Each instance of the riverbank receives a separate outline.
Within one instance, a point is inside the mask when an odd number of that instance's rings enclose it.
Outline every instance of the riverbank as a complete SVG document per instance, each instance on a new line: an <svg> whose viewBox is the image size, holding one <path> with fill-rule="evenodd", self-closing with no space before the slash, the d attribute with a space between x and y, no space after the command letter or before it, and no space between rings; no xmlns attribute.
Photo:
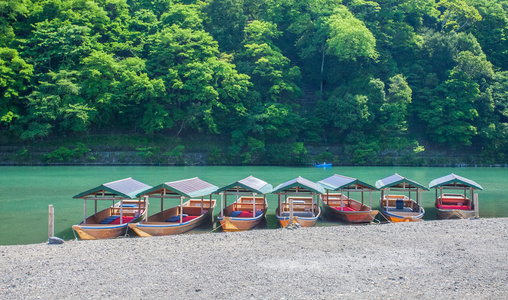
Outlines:
<svg viewBox="0 0 508 300"><path fill-rule="evenodd" d="M21 140L13 136L0 138L0 166L53 166L70 165L93 166L99 165L108 166L142 165L173 166L240 165L274 165L297 166L313 166L315 162L332 162L334 166L424 166L447 167L508 167L507 161L502 153L489 154L481 149L472 147L462 147L457 149L426 143L418 147L408 141L383 145L377 150L354 151L351 145L342 144L336 145L307 142L291 146L286 143L273 142L265 144L263 150L258 150L252 153L244 149L232 147L229 138L206 135L191 135L184 138L155 135L150 137L139 134L128 135L116 134L100 135L96 134L78 137L52 137L35 143Z"/></svg>
<svg viewBox="0 0 508 300"><path fill-rule="evenodd" d="M251 231L247 232L208 234L194 234L149 238L136 238L93 241L70 241L60 245L37 244L14 246L0 246L0 298L10 299L122 298L156 298L269 299L406 298L431 299L489 299L503 298L508 292L508 263L505 256L508 245L508 218L492 219L435 221L364 226L345 226Z"/></svg>

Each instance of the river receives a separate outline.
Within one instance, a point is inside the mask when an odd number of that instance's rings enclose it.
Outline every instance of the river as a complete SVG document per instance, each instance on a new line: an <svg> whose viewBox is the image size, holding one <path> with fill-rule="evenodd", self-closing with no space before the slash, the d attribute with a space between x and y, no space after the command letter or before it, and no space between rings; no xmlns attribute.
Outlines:
<svg viewBox="0 0 508 300"><path fill-rule="evenodd" d="M508 198L505 194L504 188L508 187L508 172L506 168L469 168L401 167L334 167L330 169L321 169L313 167L239 166L162 167L152 166L63 166L59 167L49 166L36 166L18 167L5 166L0 168L0 245L40 243L48 240L48 205L53 204L55 212L55 235L64 239L73 239L74 235L71 226L80 222L83 216L83 200L71 199L75 195L104 183L130 177L153 186L170 181L198 177L220 187L252 175L268 182L274 186L300 176L313 181L318 181L335 174L353 177L374 185L377 180L396 173L428 186L433 179L452 173L471 179L483 186L484 190L478 192L479 198L480 218L508 217ZM423 205L426 211L425 220L435 220L435 211L433 207L435 192L423 192ZM277 205L277 197L271 194L268 198L269 207L266 228L276 228L275 210ZM374 209L378 208L380 193L373 193L372 201ZM342 224L319 221L318 226L338 226ZM111 205L109 201L104 201L101 208ZM160 203L155 203L151 200L152 207L160 207ZM157 208L149 210L150 214L158 212ZM215 213L221 209L219 200ZM91 215L93 205L89 205Z"/></svg>

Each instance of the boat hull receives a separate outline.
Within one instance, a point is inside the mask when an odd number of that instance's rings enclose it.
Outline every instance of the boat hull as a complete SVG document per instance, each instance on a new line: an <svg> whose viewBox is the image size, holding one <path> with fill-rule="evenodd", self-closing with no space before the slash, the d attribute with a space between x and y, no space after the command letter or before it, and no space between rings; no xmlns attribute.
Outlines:
<svg viewBox="0 0 508 300"><path fill-rule="evenodd" d="M436 207L436 217L439 219L465 219L474 218L475 214L475 210L450 210L440 209Z"/></svg>
<svg viewBox="0 0 508 300"><path fill-rule="evenodd" d="M356 211L341 211L325 204L323 206L323 213L327 218L338 221L350 223L371 223L380 211L376 210Z"/></svg>
<svg viewBox="0 0 508 300"><path fill-rule="evenodd" d="M244 218L224 217L218 219L221 227L223 231L227 232L238 231L244 231L252 229L258 226L265 217L265 212L263 214L255 218Z"/></svg>
<svg viewBox="0 0 508 300"><path fill-rule="evenodd" d="M72 229L76 232L80 239L85 240L110 239L118 237L126 234L129 227L127 226L131 223L141 221L145 216L146 212L143 212L142 214L133 220L129 223L112 225L106 224L85 224L73 225Z"/></svg>
<svg viewBox="0 0 508 300"><path fill-rule="evenodd" d="M318 168L330 168L332 167L332 163L328 164L315 164L315 167Z"/></svg>
<svg viewBox="0 0 508 300"><path fill-rule="evenodd" d="M422 220L425 212L422 206L421 211L415 212L407 212L391 211L387 211L383 200L381 198L380 203L380 211L383 216L387 220L391 222L414 222ZM411 202L411 205L420 206L414 200L410 199L405 201ZM395 207L395 204L394 204L389 206L391 207Z"/></svg>
<svg viewBox="0 0 508 300"><path fill-rule="evenodd" d="M181 223L175 222L167 222L155 221L151 220L154 216L150 217L148 221L144 221L139 223L132 223L128 225L138 236L143 237L161 236L181 234L189 231L197 227L206 223L213 223L213 213L215 206L215 201L212 207L205 213L190 221ZM169 210L174 210L177 208L173 208Z"/></svg>
<svg viewBox="0 0 508 300"><path fill-rule="evenodd" d="M289 217L284 216L280 216L279 209L276 210L276 216L278 220L281 227L286 227L295 223L297 223L302 227L313 227L317 222L321 214L321 210L319 206L317 208L317 212L316 216L312 217L302 217L294 216L292 221Z"/></svg>

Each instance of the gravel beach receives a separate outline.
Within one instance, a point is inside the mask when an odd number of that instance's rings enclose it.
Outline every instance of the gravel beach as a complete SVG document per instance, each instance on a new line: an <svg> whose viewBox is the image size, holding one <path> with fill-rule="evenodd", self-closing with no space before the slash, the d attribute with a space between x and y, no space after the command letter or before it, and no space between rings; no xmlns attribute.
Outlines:
<svg viewBox="0 0 508 300"><path fill-rule="evenodd" d="M151 299L325 299L406 298L429 299L506 299L508 295L508 218L492 219L433 221L362 226L342 226L289 229L257 230L246 232L193 234L148 238L124 238L94 241L68 241L61 245L38 244L0 247L0 299L87 299L96 298Z"/></svg>

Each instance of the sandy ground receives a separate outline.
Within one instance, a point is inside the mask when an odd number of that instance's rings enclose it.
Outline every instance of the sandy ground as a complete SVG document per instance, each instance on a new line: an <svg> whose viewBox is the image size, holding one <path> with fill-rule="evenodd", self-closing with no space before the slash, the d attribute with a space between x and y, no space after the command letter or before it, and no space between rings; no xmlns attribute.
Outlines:
<svg viewBox="0 0 508 300"><path fill-rule="evenodd" d="M125 238L95 241L69 241L61 245L40 244L13 246L0 246L0 299L87 299L96 298L151 299L345 299L387 298L446 299L508 299L508 219L493 219L438 221L361 226L342 226L294 229L258 230L246 232L193 234L150 238Z"/></svg>

